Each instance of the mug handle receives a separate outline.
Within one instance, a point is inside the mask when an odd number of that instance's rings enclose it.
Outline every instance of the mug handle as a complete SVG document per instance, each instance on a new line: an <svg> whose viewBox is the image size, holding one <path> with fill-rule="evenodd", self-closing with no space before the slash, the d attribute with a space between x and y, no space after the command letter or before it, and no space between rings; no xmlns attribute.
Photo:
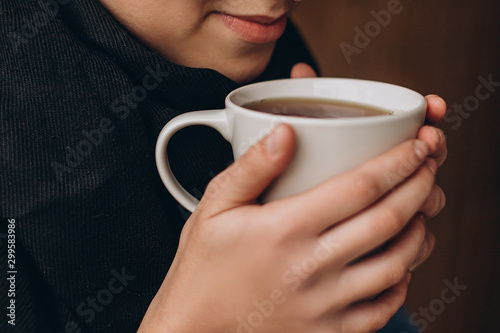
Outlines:
<svg viewBox="0 0 500 333"><path fill-rule="evenodd" d="M203 125L211 127L217 130L228 142L230 137L230 130L226 112L223 108L220 110L213 110L189 112L178 116L170 120L161 131L157 140L155 154L157 169L162 180L167 189L176 200L190 212L194 211L200 200L198 200L182 187L173 174L170 165L168 158L167 149L168 143L173 135L182 128L195 125Z"/></svg>

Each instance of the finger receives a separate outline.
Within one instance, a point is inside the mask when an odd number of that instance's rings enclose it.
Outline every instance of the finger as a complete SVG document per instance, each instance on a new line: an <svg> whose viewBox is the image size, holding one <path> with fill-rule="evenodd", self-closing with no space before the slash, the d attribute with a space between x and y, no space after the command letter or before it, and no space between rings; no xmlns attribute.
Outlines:
<svg viewBox="0 0 500 333"><path fill-rule="evenodd" d="M426 118L429 122L433 124L437 123L442 120L446 112L447 106L445 101L440 97L436 95L432 94L426 96L427 104L427 109Z"/></svg>
<svg viewBox="0 0 500 333"><path fill-rule="evenodd" d="M427 147L424 142L417 140L408 140L387 152L350 171L335 176L311 189L297 195L282 199L279 203L284 210L286 206L290 222L297 221L311 221L307 226L312 232L320 233L334 224L360 211L372 203L409 176L423 163L428 152Z"/></svg>
<svg viewBox="0 0 500 333"><path fill-rule="evenodd" d="M407 293L411 275L408 273L400 282L390 288L374 300L353 305L343 312L341 317L341 332L363 332L376 331L382 329L394 315L404 303Z"/></svg>
<svg viewBox="0 0 500 333"><path fill-rule="evenodd" d="M209 217L225 210L246 204L255 202L257 198L276 176L280 174L286 167L290 161L294 152L295 146L295 136L293 130L289 125L281 124L274 129L269 135L253 146L241 157L225 170L212 179L208 185L202 198L199 205L199 210L203 209L203 214Z"/></svg>
<svg viewBox="0 0 500 333"><path fill-rule="evenodd" d="M442 189L438 185L434 185L429 196L423 204L418 211L422 213L427 217L433 217L437 215L444 207L446 203L446 198L444 193Z"/></svg>
<svg viewBox="0 0 500 333"><path fill-rule="evenodd" d="M350 291L344 296L349 303L355 302L377 294L399 282L405 275L419 254L422 245L425 239L425 225L421 217L415 217L404 231L393 240L388 245L382 252L372 255L345 268L340 275L336 289Z"/></svg>
<svg viewBox="0 0 500 333"><path fill-rule="evenodd" d="M412 265L410 265L409 270L411 272L413 271L420 265L429 257L433 250L435 245L435 237L433 233L427 228L426 227L426 231L425 240L421 247L421 249L417 257Z"/></svg>
<svg viewBox="0 0 500 333"><path fill-rule="evenodd" d="M432 126L423 126L418 133L417 138L425 142L429 148L429 155L435 159L439 168L443 164L447 156L447 151L446 138L442 130Z"/></svg>
<svg viewBox="0 0 500 333"><path fill-rule="evenodd" d="M337 225L319 237L325 240L332 239L336 240L337 248L339 252L335 258L338 264L344 264L359 258L377 248L401 231L414 216L423 203L429 195L434 183L434 174L427 165L422 167L408 180L368 209L358 214L353 218L343 223ZM325 265L330 263L325 260Z"/></svg>
<svg viewBox="0 0 500 333"><path fill-rule="evenodd" d="M302 78L313 77L317 77L317 75L313 68L309 65L305 63L296 63L298 64L294 65L291 71L290 76L292 78Z"/></svg>

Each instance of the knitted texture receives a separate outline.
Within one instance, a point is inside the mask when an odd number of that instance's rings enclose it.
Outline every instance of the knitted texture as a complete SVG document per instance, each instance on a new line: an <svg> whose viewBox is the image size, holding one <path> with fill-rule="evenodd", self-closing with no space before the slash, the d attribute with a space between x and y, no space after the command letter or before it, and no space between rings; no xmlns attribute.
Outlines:
<svg viewBox="0 0 500 333"><path fill-rule="evenodd" d="M148 306L162 282L175 255L181 229L188 215L165 189L156 171L154 152L156 137L167 121L182 113L194 110L222 108L225 96L239 85L214 70L188 68L171 63L133 37L96 0L1 0L0 5L0 197L1 234L7 234L7 219L15 219L16 251L16 326L9 325L3 313L0 323L0 332L135 332ZM201 194L209 180L233 161L229 144L214 130L198 126L183 130L174 137L169 147L172 169L181 183L195 195ZM288 77L292 66L298 62L314 63L293 26L289 24L284 36L280 39L268 68L256 81ZM2 236L0 240L1 308L8 307L6 286L7 238Z"/></svg>

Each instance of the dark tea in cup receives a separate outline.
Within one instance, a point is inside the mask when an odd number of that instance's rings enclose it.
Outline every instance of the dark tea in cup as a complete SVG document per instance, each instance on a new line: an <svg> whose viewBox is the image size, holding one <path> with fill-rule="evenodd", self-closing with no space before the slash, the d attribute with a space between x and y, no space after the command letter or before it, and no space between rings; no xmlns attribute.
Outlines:
<svg viewBox="0 0 500 333"><path fill-rule="evenodd" d="M385 116L390 115L394 112L369 105L344 101L314 98L285 97L287 98L272 98L259 100L242 105L244 107L252 110L279 115L313 118L335 118L358 117Z"/></svg>

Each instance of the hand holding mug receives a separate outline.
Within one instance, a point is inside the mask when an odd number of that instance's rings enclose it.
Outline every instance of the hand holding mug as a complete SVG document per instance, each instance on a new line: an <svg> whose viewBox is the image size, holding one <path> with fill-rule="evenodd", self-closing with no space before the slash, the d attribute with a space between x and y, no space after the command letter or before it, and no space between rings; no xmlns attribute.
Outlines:
<svg viewBox="0 0 500 333"><path fill-rule="evenodd" d="M248 150L229 167L210 182L205 195L184 227L175 259L158 293L150 306L139 331L150 332L190 332L194 331L247 332L254 330L261 332L367 332L381 328L404 302L409 278L408 270L429 254L430 250L422 217L435 215L442 207L441 191L434 185L434 174L445 153L445 143L438 143L431 127L423 127L418 134L422 140L408 140L382 154L299 193L262 204L257 200L261 194L289 165L297 148L298 140L292 127L283 123ZM428 98L429 109L439 109L439 100ZM365 256L383 244L387 244L384 251ZM406 168L401 169L401 161L411 161ZM379 297L361 303L375 294ZM400 177L387 177L388 173Z"/></svg>

